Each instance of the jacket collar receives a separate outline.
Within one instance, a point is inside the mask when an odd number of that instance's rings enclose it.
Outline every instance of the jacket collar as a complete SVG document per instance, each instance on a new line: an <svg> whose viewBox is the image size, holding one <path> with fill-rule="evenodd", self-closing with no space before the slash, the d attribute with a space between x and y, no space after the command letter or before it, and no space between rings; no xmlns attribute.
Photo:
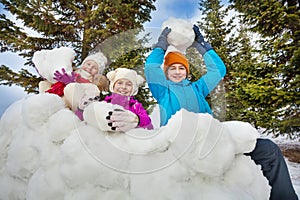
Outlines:
<svg viewBox="0 0 300 200"><path fill-rule="evenodd" d="M169 80L168 79L169 84L173 85L184 86L190 85L191 82L187 79L185 79L180 82L173 82Z"/></svg>

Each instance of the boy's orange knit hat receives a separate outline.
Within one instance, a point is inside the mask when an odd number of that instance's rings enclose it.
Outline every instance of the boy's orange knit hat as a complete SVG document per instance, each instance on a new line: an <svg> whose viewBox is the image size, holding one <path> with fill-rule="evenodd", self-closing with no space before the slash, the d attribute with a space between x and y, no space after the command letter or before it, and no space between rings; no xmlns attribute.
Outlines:
<svg viewBox="0 0 300 200"><path fill-rule="evenodd" d="M182 54L179 52L170 52L165 56L164 67L164 72L166 72L168 68L169 67L173 64L182 64L186 69L188 75L189 73L189 66L187 58Z"/></svg>

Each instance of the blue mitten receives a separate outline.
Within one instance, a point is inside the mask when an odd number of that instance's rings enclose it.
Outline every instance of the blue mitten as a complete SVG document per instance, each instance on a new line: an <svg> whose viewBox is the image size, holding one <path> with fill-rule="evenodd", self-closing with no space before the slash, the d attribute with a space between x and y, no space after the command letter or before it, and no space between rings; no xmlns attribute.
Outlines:
<svg viewBox="0 0 300 200"><path fill-rule="evenodd" d="M167 36L171 31L171 29L167 27L162 31L162 32L159 37L158 40L158 41L154 46L154 48L159 47L166 51L169 45L168 41L167 40Z"/></svg>
<svg viewBox="0 0 300 200"><path fill-rule="evenodd" d="M194 31L196 36L195 35L195 40L192 45L194 47L198 50L201 55L204 55L208 50L212 49L212 47L207 41L206 43L202 34L201 34L198 26L194 25L193 28Z"/></svg>

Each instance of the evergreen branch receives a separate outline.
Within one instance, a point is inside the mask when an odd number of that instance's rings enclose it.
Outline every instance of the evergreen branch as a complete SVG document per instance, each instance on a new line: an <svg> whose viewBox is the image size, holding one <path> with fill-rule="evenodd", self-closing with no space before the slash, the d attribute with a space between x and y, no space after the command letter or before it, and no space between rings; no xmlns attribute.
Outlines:
<svg viewBox="0 0 300 200"><path fill-rule="evenodd" d="M19 86L24 88L24 92L25 91L28 93L38 93L38 84L41 80L41 78L39 78L35 75L31 74L28 70L24 69L21 69L18 74L7 67L3 65L0 68L0 85L5 85L10 86L14 85Z"/></svg>

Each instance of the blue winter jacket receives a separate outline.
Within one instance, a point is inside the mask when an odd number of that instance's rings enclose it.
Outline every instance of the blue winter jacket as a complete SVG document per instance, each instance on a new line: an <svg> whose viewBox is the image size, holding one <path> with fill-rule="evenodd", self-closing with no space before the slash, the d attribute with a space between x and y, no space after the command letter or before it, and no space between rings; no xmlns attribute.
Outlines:
<svg viewBox="0 0 300 200"><path fill-rule="evenodd" d="M161 67L164 60L165 51L160 48L155 48L148 57L145 64L145 74L148 85L153 96L158 102L160 110L160 126L166 125L171 116L173 115L182 108L195 113L212 113L209 105L205 98L218 84L226 74L226 67L221 59L213 49L206 52L203 56L204 62L208 72L195 82L192 82L186 79L178 83L167 80L164 72Z"/></svg>

